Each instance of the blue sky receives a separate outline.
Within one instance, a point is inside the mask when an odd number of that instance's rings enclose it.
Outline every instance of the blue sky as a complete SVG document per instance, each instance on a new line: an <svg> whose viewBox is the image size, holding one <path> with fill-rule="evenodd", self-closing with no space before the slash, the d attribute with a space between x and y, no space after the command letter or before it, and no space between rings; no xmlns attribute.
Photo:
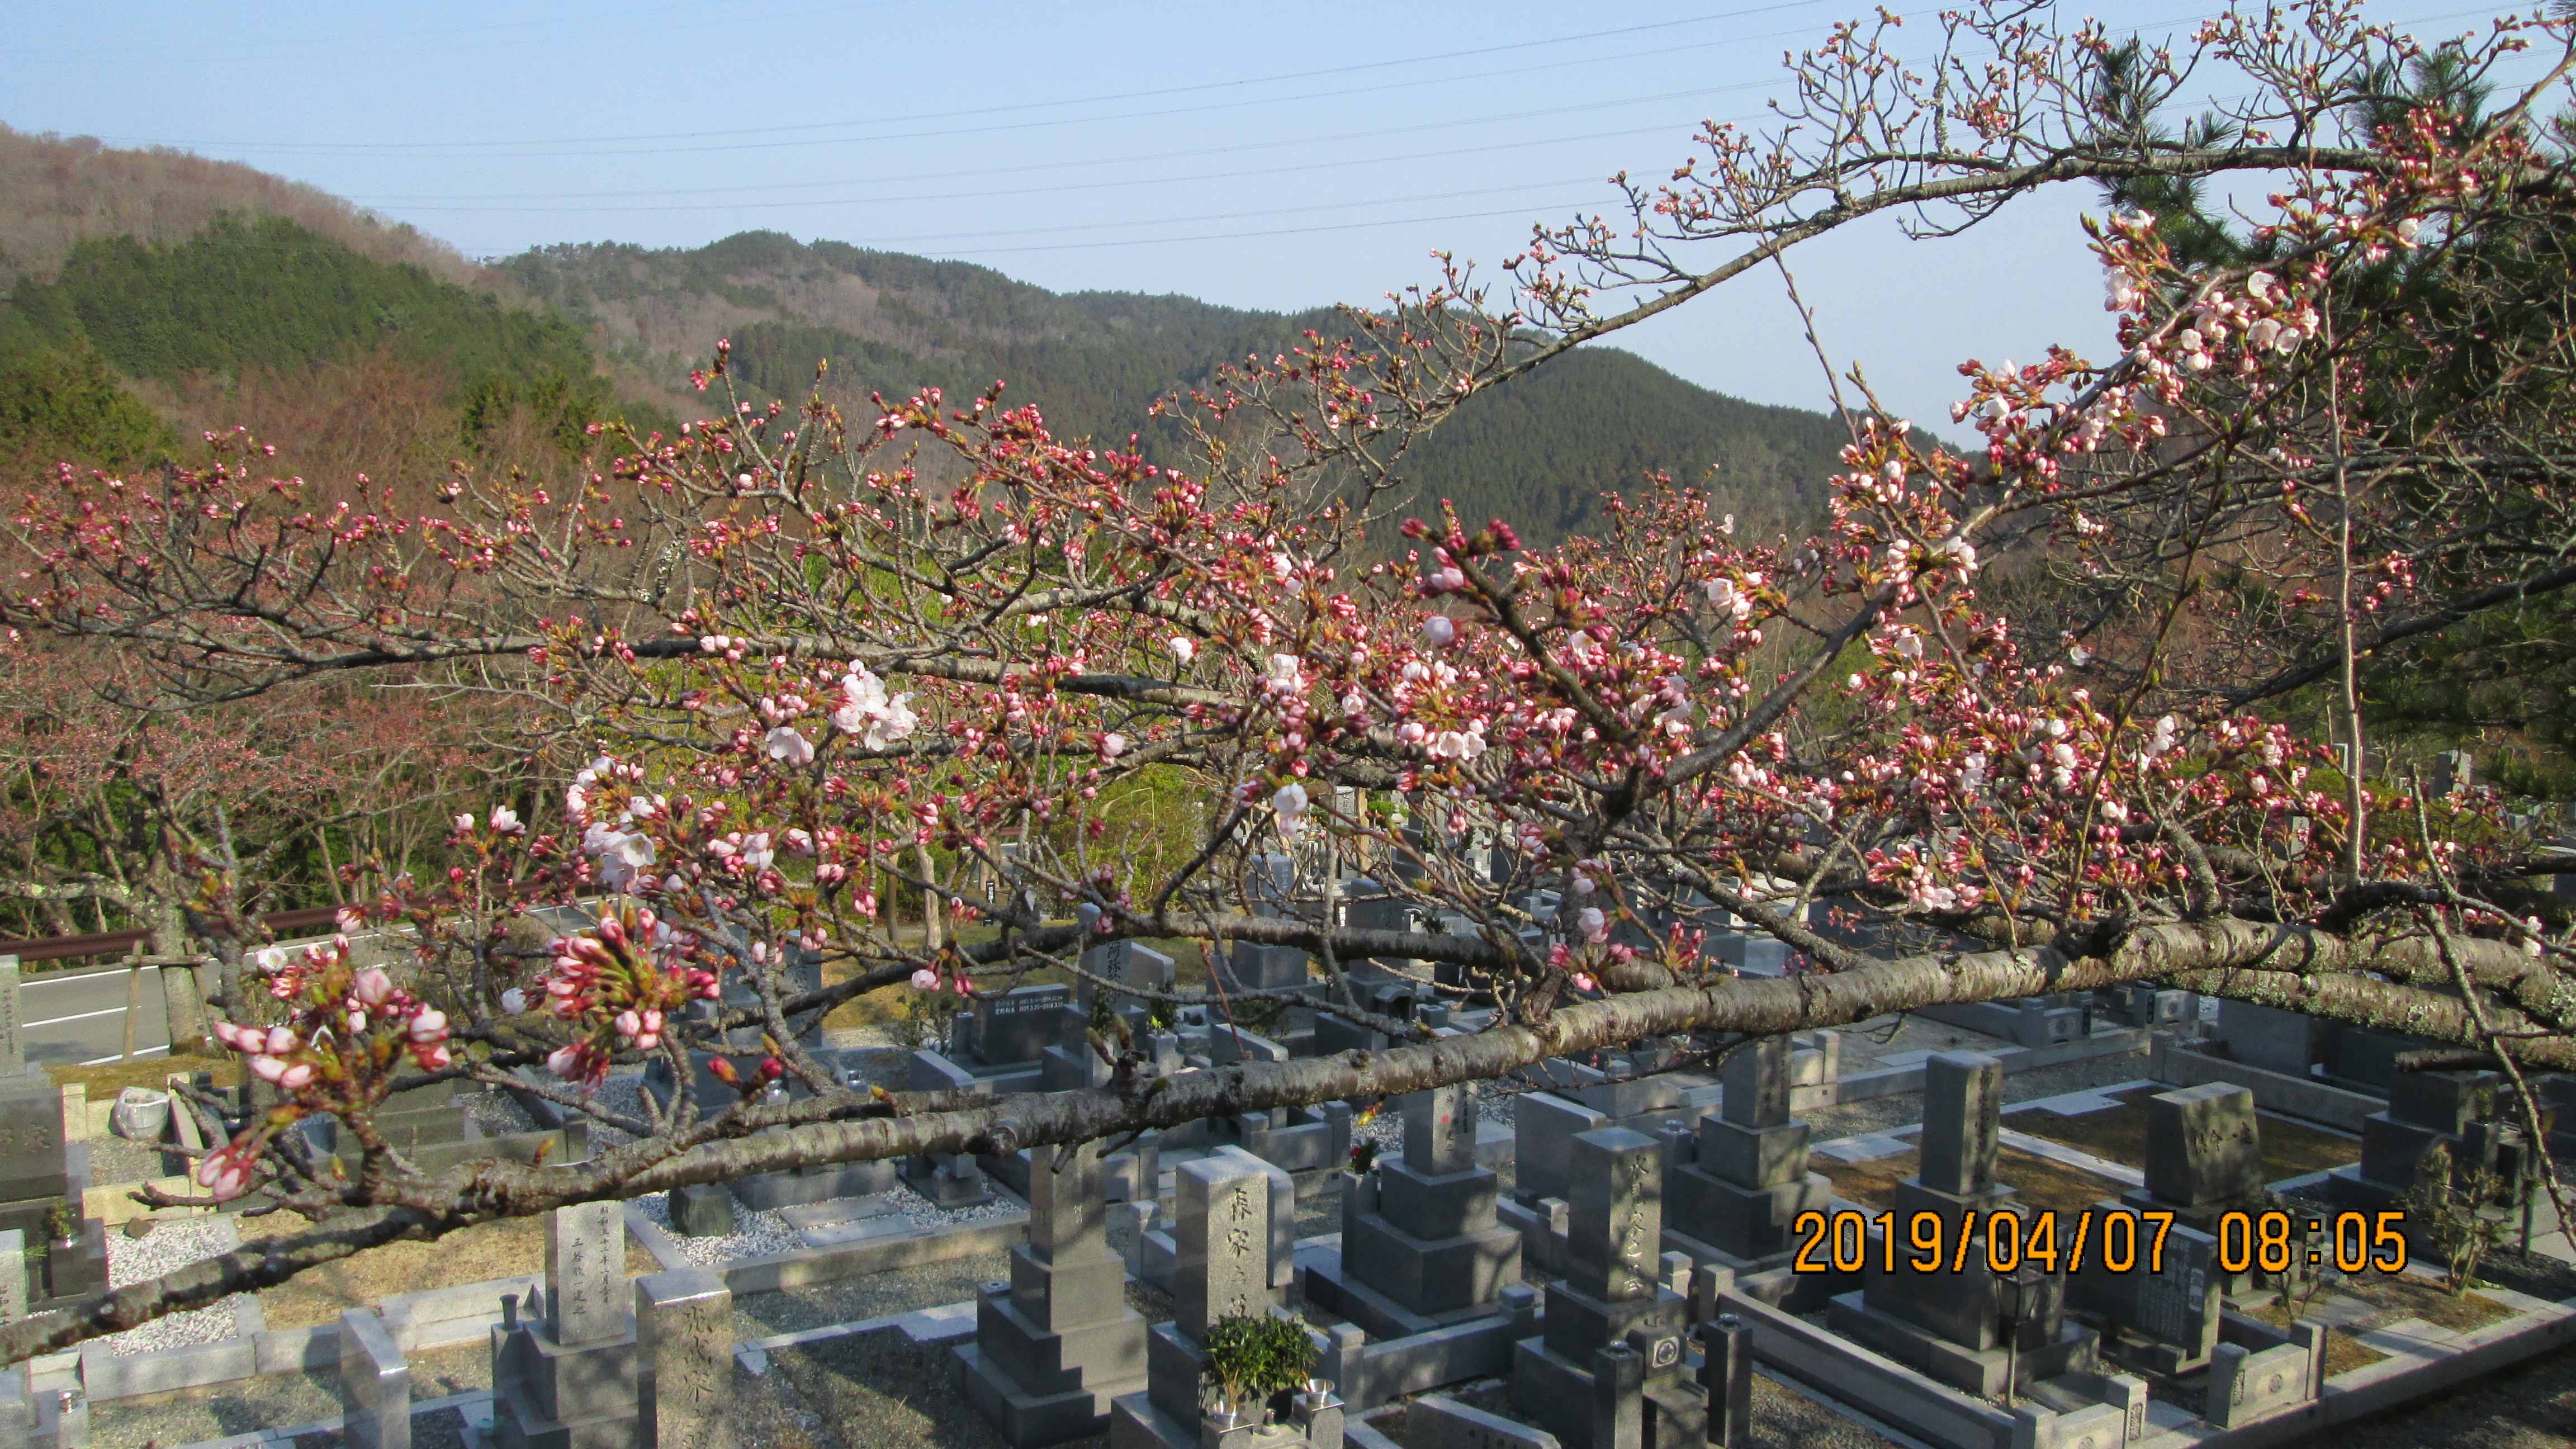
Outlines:
<svg viewBox="0 0 2576 1449"><path fill-rule="evenodd" d="M1517 251L1532 222L1602 208L1611 171L1656 177L1684 158L1701 118L1757 120L1780 83L1783 51L1816 43L1849 0L1644 0L1618 9L1523 3L1289 6L740 4L727 0L467 0L229 6L139 1L56 9L0 82L0 119L21 129L182 146L321 185L483 256L568 240L693 246L749 227L979 262L1050 288L1179 292L1226 305L1281 309L1360 299L1433 278L1433 248L1491 261ZM1838 364L1861 363L1897 409L1944 425L1962 357L2035 359L2054 340L2097 356L2110 345L2097 272L2076 223L2089 196L2036 200L1959 239L1910 243L1880 224L1814 246L1796 261L1799 285ZM1823 406L1826 385L1775 274L1754 274L1625 335L1621 343L1696 381L1754 401ZM2156 35L2198 18L2190 0L2120 0L2093 12ZM2413 0L2389 16L2434 16L2445 0ZM2444 35L2468 23L2464 11L2423 28ZM1932 40L1928 10L1909 32Z"/></svg>

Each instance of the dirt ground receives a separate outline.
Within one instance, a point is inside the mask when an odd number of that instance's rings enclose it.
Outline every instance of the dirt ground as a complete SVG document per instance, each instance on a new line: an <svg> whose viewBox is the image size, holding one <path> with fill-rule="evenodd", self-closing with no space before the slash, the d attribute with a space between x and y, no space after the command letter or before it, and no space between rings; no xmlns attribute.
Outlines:
<svg viewBox="0 0 2576 1449"><path fill-rule="evenodd" d="M2071 1116L2036 1108L2007 1114L2002 1125L2030 1135L2072 1146L2105 1159L2143 1170L2146 1162L2147 1098L2167 1089L2150 1085L2112 1095L2122 1106ZM2361 1158L2359 1141L2266 1113L2256 1114L2266 1181L2280 1181L2355 1163Z"/></svg>
<svg viewBox="0 0 2576 1449"><path fill-rule="evenodd" d="M519 1218L477 1225L431 1243L394 1242L307 1271L292 1281L258 1294L265 1325L272 1330L310 1326L335 1321L344 1309L377 1303L389 1296L542 1272L544 1257L544 1218ZM281 1214L261 1221L273 1227L244 1223L256 1233L246 1241L289 1234L306 1226L302 1220ZM642 1247L629 1240L625 1270L631 1275L655 1273L660 1266Z"/></svg>

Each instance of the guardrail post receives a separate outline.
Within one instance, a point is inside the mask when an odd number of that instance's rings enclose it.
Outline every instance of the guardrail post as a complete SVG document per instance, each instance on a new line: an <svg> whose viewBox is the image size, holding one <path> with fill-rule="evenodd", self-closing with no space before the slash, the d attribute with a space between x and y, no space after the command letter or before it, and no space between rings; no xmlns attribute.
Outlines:
<svg viewBox="0 0 2576 1449"><path fill-rule="evenodd" d="M135 1048L136 1020L139 1009L139 983L142 960L139 955L129 958L125 1006L123 1017L122 1060L129 1063L133 1060Z"/></svg>

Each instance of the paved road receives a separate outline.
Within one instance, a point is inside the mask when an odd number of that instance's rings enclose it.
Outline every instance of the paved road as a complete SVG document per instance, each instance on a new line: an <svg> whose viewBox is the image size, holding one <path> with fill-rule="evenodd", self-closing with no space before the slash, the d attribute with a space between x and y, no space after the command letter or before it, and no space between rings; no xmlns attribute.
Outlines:
<svg viewBox="0 0 2576 1449"><path fill-rule="evenodd" d="M32 1065L59 1066L115 1061L122 1055L127 986L125 968L111 968L27 975L21 982L22 1041L26 1060ZM169 1039L163 993L155 970L146 969L141 976L135 1027L136 1055L165 1055Z"/></svg>

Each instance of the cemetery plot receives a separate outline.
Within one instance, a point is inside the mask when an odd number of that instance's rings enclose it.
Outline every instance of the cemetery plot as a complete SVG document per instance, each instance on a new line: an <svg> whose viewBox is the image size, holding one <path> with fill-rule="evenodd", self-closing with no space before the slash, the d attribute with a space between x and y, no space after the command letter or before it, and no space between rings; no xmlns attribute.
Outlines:
<svg viewBox="0 0 2576 1449"><path fill-rule="evenodd" d="M2018 1200L2037 1208L2073 1214L2105 1198L2116 1198L2128 1185L2007 1145L1998 1148L1996 1176L2018 1188ZM1920 1153L1909 1149L1860 1162L1846 1161L1820 1151L1809 1157L1809 1169L1831 1179L1835 1196L1882 1211L1894 1207L1895 1183L1918 1172Z"/></svg>
<svg viewBox="0 0 2576 1449"><path fill-rule="evenodd" d="M2093 1111L2066 1114L2038 1104L2005 1109L2005 1125L2012 1130L2071 1146L2104 1159L2143 1170L2147 1162L2148 1099L2174 1088L2149 1083L2103 1093L2118 1105ZM2362 1154L2359 1140L2270 1113L2258 1112L2264 1181L2277 1182L2356 1163Z"/></svg>
<svg viewBox="0 0 2576 1449"><path fill-rule="evenodd" d="M478 1225L430 1243L391 1242L317 1268L258 1295L265 1324L270 1329L298 1328L334 1322L345 1308L370 1306L395 1295L504 1279L533 1277L543 1270L546 1218L506 1219ZM288 1235L304 1226L300 1219L249 1221L254 1237L248 1241ZM659 1265L640 1245L628 1243L623 1270L629 1276L658 1272Z"/></svg>
<svg viewBox="0 0 2576 1449"><path fill-rule="evenodd" d="M328 1367L298 1373L266 1375L215 1386L100 1401L90 1406L91 1449L143 1449L144 1445L181 1446L329 1421L343 1414L338 1371ZM490 1387L490 1352L485 1345L473 1343L407 1354L415 1403L484 1391ZM463 1422L452 1412L414 1419L413 1449L462 1449L468 1442ZM327 1438L303 1438L296 1442L307 1447L333 1443Z"/></svg>

